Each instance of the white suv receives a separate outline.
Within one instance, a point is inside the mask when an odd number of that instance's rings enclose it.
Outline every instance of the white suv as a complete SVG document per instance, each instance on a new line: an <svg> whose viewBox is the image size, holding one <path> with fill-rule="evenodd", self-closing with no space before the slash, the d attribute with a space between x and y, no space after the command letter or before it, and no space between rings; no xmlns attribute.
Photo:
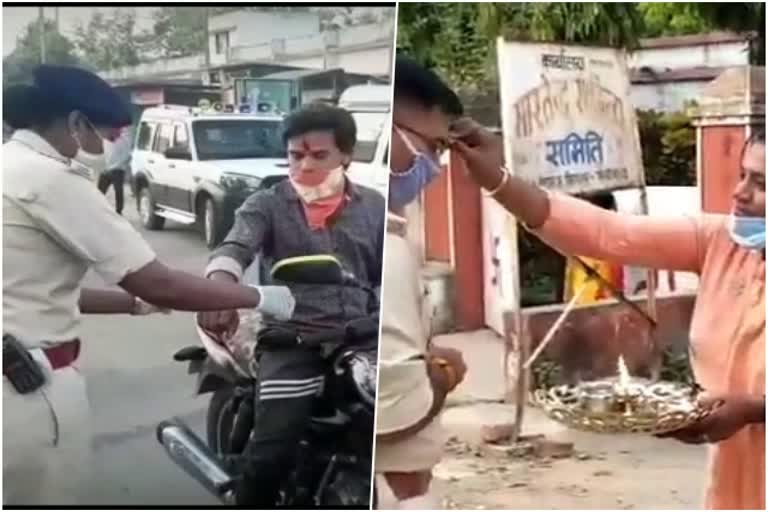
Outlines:
<svg viewBox="0 0 768 512"><path fill-rule="evenodd" d="M286 176L288 170L282 136L282 116L269 114L215 113L200 113L198 108L163 106L144 110L137 132L132 157L132 185L143 227L153 230L162 229L166 219L185 224L198 225L208 247L213 248L222 240L232 226L235 210L256 190L269 187Z"/></svg>
<svg viewBox="0 0 768 512"><path fill-rule="evenodd" d="M351 113L355 121L357 130L357 142L353 158L353 162L348 171L348 175L352 181L377 190L386 197L388 192L389 174L388 149L391 130L390 125L391 86L375 84L353 86L346 89L339 98L339 107L346 109Z"/></svg>

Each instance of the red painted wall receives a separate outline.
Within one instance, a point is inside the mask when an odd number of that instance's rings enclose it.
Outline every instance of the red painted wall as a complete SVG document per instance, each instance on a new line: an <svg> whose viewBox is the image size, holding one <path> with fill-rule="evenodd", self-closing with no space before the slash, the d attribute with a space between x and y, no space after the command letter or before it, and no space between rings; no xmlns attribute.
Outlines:
<svg viewBox="0 0 768 512"><path fill-rule="evenodd" d="M729 213L731 206L731 199L733 191L739 180L741 150L745 140L746 131L744 126L708 126L702 128L701 149L702 166L701 179L702 207L705 212L712 213Z"/></svg>
<svg viewBox="0 0 768 512"><path fill-rule="evenodd" d="M454 255L455 302L454 307L456 328L462 331L481 329L485 327L484 314L482 237L481 195L479 189L466 174L463 161L452 155L449 168L430 184L425 191L424 202L425 244L426 258L432 261L451 262L451 245L450 230L453 230ZM453 226L450 222L451 218L448 208L453 208ZM449 179L452 190L452 199L449 193Z"/></svg>
<svg viewBox="0 0 768 512"><path fill-rule="evenodd" d="M424 197L425 249L426 260L450 263L451 259L449 215L448 211L449 205L449 173L445 170L438 177L434 179L424 191Z"/></svg>

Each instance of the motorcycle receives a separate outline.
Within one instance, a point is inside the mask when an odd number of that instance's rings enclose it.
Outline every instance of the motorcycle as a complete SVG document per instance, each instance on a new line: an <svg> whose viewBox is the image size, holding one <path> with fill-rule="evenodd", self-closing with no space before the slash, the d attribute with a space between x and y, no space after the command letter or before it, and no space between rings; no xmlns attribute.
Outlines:
<svg viewBox="0 0 768 512"><path fill-rule="evenodd" d="M339 327L305 335L283 329L278 335L268 329L259 330L256 348L261 344L293 342L320 348L328 369L322 394L317 398L315 411L297 448L296 465L279 489L276 507L306 508L319 507L369 509L372 492L372 447L373 441L379 320L377 306L375 314L348 322ZM249 366L237 361L233 354L198 327L203 346L186 347L173 355L176 361L189 363L188 373L197 375L197 395L212 393L207 413L207 444L178 418L162 422L157 426L157 438L172 461L226 505L248 505L236 503L235 486L243 476L241 470L244 450L253 429L255 396L258 379L258 364L251 360ZM273 280L291 283L352 286L367 291L376 305L378 301L375 291L344 270L336 258L327 254L281 260L271 268Z"/></svg>

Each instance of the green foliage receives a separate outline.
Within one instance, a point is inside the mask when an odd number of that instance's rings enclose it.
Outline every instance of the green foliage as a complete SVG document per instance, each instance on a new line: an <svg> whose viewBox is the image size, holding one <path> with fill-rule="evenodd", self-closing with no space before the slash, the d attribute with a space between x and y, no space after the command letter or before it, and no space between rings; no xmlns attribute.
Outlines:
<svg viewBox="0 0 768 512"><path fill-rule="evenodd" d="M137 65L140 61L141 45L135 34L136 14L133 9L114 9L108 15L99 10L95 10L87 24L78 26L75 32L75 43L86 64L94 70L108 70L120 67Z"/></svg>
<svg viewBox="0 0 768 512"><path fill-rule="evenodd" d="M33 69L41 63L40 32L40 24L37 20L28 24L24 33L17 38L16 46L13 52L3 59L3 87L30 81ZM46 62L50 64L67 65L79 65L80 61L75 54L75 47L71 41L57 32L53 21L47 19L44 24L46 48Z"/></svg>
<svg viewBox="0 0 768 512"><path fill-rule="evenodd" d="M398 8L398 45L400 49L439 71L451 84L460 89L479 89L496 82L495 55L496 38L500 36L523 41L553 41L571 43L588 43L616 46L634 47L640 39L641 19L630 4L564 3L498 3L420 4L403 3Z"/></svg>
<svg viewBox="0 0 768 512"><path fill-rule="evenodd" d="M175 58L198 54L206 50L206 15L205 8L196 6L163 6L153 13L153 25L151 30L143 33L141 37L145 53L164 58Z"/></svg>
<svg viewBox="0 0 768 512"><path fill-rule="evenodd" d="M518 239L521 286L521 306L528 307L560 303L563 301L565 266L565 259L558 253L534 235L519 226L518 233Z"/></svg>
<svg viewBox="0 0 768 512"><path fill-rule="evenodd" d="M492 43L476 28L477 4L452 4L404 3L399 5L398 18L398 46L409 55L431 67L436 68L456 88L479 87L493 79Z"/></svg>
<svg viewBox="0 0 768 512"><path fill-rule="evenodd" d="M715 28L709 20L689 4L683 4L671 2L660 2L656 3L638 3L638 8L643 17L645 25L645 37L657 37L701 33L709 31Z"/></svg>
<svg viewBox="0 0 768 512"><path fill-rule="evenodd" d="M751 41L750 60L753 64L765 65L765 2L742 3L738 2L718 3L681 3L661 2L659 3L641 3L637 5L645 20L645 37L670 36L688 34L703 33L715 30L726 30L738 33L754 33Z"/></svg>
<svg viewBox="0 0 768 512"><path fill-rule="evenodd" d="M637 115L647 185L668 186L696 186L696 164L695 157L696 149L695 130L689 117L684 112L662 113L638 110Z"/></svg>
<svg viewBox="0 0 768 512"><path fill-rule="evenodd" d="M739 33L753 33L750 48L750 63L765 66L766 16L764 2L753 2L747 3L729 2L727 3L697 3L683 4L703 18L707 20L710 25L718 29L733 31Z"/></svg>
<svg viewBox="0 0 768 512"><path fill-rule="evenodd" d="M506 3L401 3L398 12L398 48L438 71L457 89L481 89L496 83L495 44L498 36L521 41L545 41L597 45L633 49L637 47L641 38L706 32L714 30L730 30L741 33L756 32L752 47L752 63L765 64L765 3L680 3L510 2Z"/></svg>

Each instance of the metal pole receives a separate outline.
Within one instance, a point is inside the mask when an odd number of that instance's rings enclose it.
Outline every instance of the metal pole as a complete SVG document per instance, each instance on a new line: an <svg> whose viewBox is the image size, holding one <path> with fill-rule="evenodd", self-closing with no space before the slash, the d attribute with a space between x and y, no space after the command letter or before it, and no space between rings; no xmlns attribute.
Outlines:
<svg viewBox="0 0 768 512"><path fill-rule="evenodd" d="M41 64L46 64L46 45L45 28L44 7L40 6L38 9L38 27L40 35L40 58Z"/></svg>
<svg viewBox="0 0 768 512"><path fill-rule="evenodd" d="M209 73L210 63L210 39L209 24L210 10L209 6L204 8L205 18L205 61L206 73Z"/></svg>
<svg viewBox="0 0 768 512"><path fill-rule="evenodd" d="M656 269L647 269L647 285L648 295L647 299L648 309L648 315L654 322L651 327L654 334L656 325L657 320L656 299L656 273L657 273ZM649 215L649 208L647 192L647 188L644 183L641 189L641 206L644 215Z"/></svg>
<svg viewBox="0 0 768 512"><path fill-rule="evenodd" d="M55 7L54 8L54 13L55 29L56 33L61 33L60 30L60 26L59 7L57 6Z"/></svg>

